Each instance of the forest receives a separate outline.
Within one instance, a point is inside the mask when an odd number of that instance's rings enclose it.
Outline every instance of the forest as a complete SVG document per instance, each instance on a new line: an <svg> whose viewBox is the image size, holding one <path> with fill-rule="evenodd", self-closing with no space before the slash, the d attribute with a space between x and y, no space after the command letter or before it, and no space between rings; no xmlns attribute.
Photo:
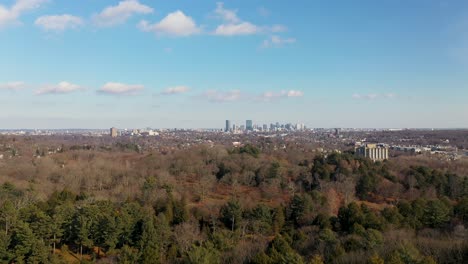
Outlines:
<svg viewBox="0 0 468 264"><path fill-rule="evenodd" d="M273 141L246 145L237 148L224 145L194 145L189 148L173 148L165 151L143 150L130 142L115 142L103 145L65 143L42 139L2 137L0 141L0 204L0 263L263 263L353 263L392 264L468 263L468 160L444 161L415 156L402 156L381 162L355 157L352 149L325 153L307 145L287 144L278 148Z"/></svg>

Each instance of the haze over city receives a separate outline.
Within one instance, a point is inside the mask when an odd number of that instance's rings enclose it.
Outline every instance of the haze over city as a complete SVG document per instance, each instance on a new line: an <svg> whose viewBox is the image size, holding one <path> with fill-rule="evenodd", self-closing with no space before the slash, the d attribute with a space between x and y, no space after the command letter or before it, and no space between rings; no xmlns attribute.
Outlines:
<svg viewBox="0 0 468 264"><path fill-rule="evenodd" d="M397 127L452 128L467 127L468 67L468 3L464 1L360 1L359 5L351 1L242 1L228 2L204 1L95 1L1 0L0 8L0 128L80 128L139 127L222 128L225 119L239 120L252 119L267 124L277 120L294 123L303 122L309 127Z"/></svg>

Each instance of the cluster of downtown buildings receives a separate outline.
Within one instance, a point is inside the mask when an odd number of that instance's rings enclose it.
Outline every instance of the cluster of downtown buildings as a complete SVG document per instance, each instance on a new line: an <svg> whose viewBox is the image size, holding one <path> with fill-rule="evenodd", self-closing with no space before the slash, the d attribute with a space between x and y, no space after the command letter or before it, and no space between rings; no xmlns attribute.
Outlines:
<svg viewBox="0 0 468 264"><path fill-rule="evenodd" d="M128 130L126 129L122 131L119 131L117 128L113 127L111 128L110 129L110 136L113 138L115 138L119 136L158 136L159 134L158 132L151 129L145 129L147 130L140 129L136 129Z"/></svg>
<svg viewBox="0 0 468 264"><path fill-rule="evenodd" d="M302 131L306 130L306 126L302 123L293 124L289 123L285 124L280 124L279 122L273 123L269 125L265 124L261 125L257 124L254 124L252 120L246 120L244 125L239 125L235 124L230 120L226 120L225 125L224 132L229 133L240 133L252 131L253 132L266 132L289 131Z"/></svg>

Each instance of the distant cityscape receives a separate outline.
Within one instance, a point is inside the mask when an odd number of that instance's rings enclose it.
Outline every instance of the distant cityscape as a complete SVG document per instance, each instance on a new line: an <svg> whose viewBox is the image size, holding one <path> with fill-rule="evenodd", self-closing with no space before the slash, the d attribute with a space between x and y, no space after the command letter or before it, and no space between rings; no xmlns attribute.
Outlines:
<svg viewBox="0 0 468 264"><path fill-rule="evenodd" d="M404 131L423 131L468 130L468 128L379 128L346 128L342 127L332 128L309 127L302 123L280 123L280 122L256 124L254 121L249 119L239 124L231 120L225 120L223 128L156 128L152 127L138 128L123 128L113 127L110 129L66 128L58 129L34 129L30 128L16 129L0 129L0 135L26 135L37 136L41 135L45 136L52 135L70 135L93 136L109 136L113 137L126 136L157 136L163 132L191 132L205 132L237 134L244 134L288 132L305 132L305 131L329 133L331 135L337 136L342 132L368 132L387 131L391 132Z"/></svg>
<svg viewBox="0 0 468 264"><path fill-rule="evenodd" d="M181 129L177 128L168 129L154 128L122 128L114 127L107 129L10 129L0 130L0 135L9 136L55 136L67 138L99 138L110 143L109 139L129 140L134 141L143 140L145 148L153 149L179 147L183 148L201 144L207 144L211 146L216 143L237 147L248 143L259 142L265 139L284 142L295 142L302 145L311 144L316 145L319 152L328 153L345 149L352 149L356 155L368 158L374 161L386 160L399 153L403 153L411 155L429 155L437 158L453 160L468 156L468 142L465 136L467 129L442 129L358 128L309 128L301 122L295 123L257 123L253 120L249 119L242 122L229 120L220 123L220 128ZM278 145L277 148L286 148L286 143L282 146Z"/></svg>
<svg viewBox="0 0 468 264"><path fill-rule="evenodd" d="M236 133L253 132L266 132L289 131L305 131L306 127L304 123L290 124L292 123L280 124L279 122L267 124L256 124L251 120L246 120L244 125L239 125L234 123L230 120L226 120L225 125L224 132Z"/></svg>

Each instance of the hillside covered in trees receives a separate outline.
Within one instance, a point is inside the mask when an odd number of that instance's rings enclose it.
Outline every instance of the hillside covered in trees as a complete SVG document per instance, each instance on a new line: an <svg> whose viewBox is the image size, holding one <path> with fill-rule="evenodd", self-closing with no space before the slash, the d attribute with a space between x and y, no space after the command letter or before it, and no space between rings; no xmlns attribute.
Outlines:
<svg viewBox="0 0 468 264"><path fill-rule="evenodd" d="M117 142L107 145L67 145L60 142L34 140L26 138L1 138L0 151L6 153L0 163L0 263L299 263L468 263L468 162L464 160L452 161L436 161L421 157L400 157L379 163L355 157L351 151L323 153L307 145L274 146L269 143L246 145L236 148L219 145L199 145L188 148L163 151L146 151L128 142Z"/></svg>

